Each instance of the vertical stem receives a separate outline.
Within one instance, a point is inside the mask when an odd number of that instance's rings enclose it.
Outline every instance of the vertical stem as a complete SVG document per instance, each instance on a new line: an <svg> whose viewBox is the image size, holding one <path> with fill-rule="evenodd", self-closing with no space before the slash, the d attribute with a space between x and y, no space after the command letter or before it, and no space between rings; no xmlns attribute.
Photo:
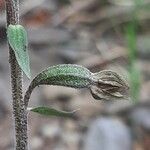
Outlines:
<svg viewBox="0 0 150 150"><path fill-rule="evenodd" d="M28 150L28 146L27 141L28 137L27 136L27 113L25 108L23 99L22 94L22 71L19 66L15 57L15 56L14 52L10 46L9 47L9 60L11 72L11 83L12 89L13 107L13 114L15 122L16 143L15 148L16 146L16 150ZM7 26L11 24L19 24L19 0L5 0L6 4L7 22Z"/></svg>

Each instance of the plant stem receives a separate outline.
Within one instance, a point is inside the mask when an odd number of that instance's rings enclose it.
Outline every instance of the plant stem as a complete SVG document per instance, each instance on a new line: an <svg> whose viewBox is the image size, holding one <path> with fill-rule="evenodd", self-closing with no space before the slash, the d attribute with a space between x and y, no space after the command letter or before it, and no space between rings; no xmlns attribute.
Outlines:
<svg viewBox="0 0 150 150"><path fill-rule="evenodd" d="M22 71L19 66L16 59L14 52L10 46L9 47L9 60L11 72L11 83L12 89L13 107L13 114L15 122L16 143L15 148L17 150L28 150L28 146L27 141L28 138L27 133L27 113L25 108L24 103L22 96ZM14 24L19 24L19 0L5 0L6 4L7 20L7 26L9 26L11 24L16 25Z"/></svg>

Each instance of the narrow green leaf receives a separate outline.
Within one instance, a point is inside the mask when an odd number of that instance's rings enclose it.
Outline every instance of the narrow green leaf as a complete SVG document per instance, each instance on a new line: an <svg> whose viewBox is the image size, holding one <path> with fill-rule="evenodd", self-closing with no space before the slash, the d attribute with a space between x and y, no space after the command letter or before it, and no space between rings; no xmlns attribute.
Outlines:
<svg viewBox="0 0 150 150"><path fill-rule="evenodd" d="M30 72L29 57L27 48L28 46L27 33L23 26L19 25L9 25L7 31L7 35L9 43L11 47L14 51L17 61L20 67L24 72L27 76L29 79L30 77Z"/></svg>
<svg viewBox="0 0 150 150"><path fill-rule="evenodd" d="M81 66L77 65L68 64L64 64L62 65L58 65L50 67L40 73L36 76L32 82L34 85L35 86L41 85L43 84L52 85L56 85L72 87L77 88L84 88L88 86L92 82L91 79L91 72L87 69Z"/></svg>
<svg viewBox="0 0 150 150"><path fill-rule="evenodd" d="M137 41L136 37L137 37L136 33L136 29L137 27L136 22L133 22L129 24L126 28L126 36L128 48L128 52L129 62L130 64L134 63L134 60L135 62L137 55L137 53L136 48L137 50L136 45L136 39Z"/></svg>
<svg viewBox="0 0 150 150"><path fill-rule="evenodd" d="M70 112L62 111L52 108L46 107L35 107L37 108L33 108L29 109L30 111L38 113L42 115L49 116L65 117L72 117L75 111Z"/></svg>

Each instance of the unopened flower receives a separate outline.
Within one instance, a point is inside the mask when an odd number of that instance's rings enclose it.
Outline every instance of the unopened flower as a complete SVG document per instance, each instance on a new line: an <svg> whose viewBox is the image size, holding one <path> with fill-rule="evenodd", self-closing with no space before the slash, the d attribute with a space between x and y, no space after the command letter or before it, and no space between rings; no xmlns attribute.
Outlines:
<svg viewBox="0 0 150 150"><path fill-rule="evenodd" d="M98 73L96 73L92 75L93 79L93 84L90 88L92 95L95 99L97 99L102 100L100 99L110 100L127 99L128 99L129 95L129 87L126 81L121 78L121 76L116 73L112 71L105 70Z"/></svg>

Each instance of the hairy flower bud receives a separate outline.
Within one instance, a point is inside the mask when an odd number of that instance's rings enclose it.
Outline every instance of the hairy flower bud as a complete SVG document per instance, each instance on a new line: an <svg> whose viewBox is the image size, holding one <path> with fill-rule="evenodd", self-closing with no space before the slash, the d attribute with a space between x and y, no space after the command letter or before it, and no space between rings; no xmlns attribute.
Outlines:
<svg viewBox="0 0 150 150"><path fill-rule="evenodd" d="M101 71L92 75L94 83L90 88L92 96L96 99L100 100L103 99L107 100L128 99L129 95L129 87L127 83L116 73L112 71L104 70L105 71Z"/></svg>

